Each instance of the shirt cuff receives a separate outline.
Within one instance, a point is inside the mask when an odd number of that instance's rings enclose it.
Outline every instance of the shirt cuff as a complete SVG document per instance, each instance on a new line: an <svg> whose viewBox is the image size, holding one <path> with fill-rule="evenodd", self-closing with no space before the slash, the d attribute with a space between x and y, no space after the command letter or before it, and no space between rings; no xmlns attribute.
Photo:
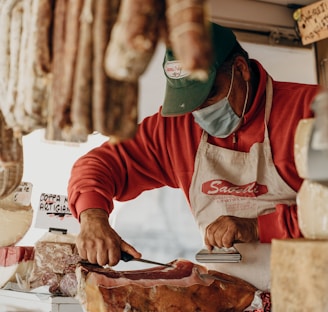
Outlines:
<svg viewBox="0 0 328 312"><path fill-rule="evenodd" d="M107 199L106 199L98 193L96 192L87 192L85 193L81 193L78 198L75 204L76 211L78 220L80 218L80 214L84 211L91 208L95 208L102 209L108 213L108 216L110 213L113 205L109 203Z"/></svg>

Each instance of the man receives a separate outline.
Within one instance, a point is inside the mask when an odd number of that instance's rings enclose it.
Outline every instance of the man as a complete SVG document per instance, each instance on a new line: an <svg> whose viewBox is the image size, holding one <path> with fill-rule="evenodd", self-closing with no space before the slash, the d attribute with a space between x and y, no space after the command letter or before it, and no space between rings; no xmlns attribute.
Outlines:
<svg viewBox="0 0 328 312"><path fill-rule="evenodd" d="M212 23L212 34L215 56L207 81L193 81L169 49L166 53L163 65L167 81L165 99L162 107L158 113L145 119L140 125L135 138L115 145L105 143L79 159L73 167L68 187L69 205L72 212L80 221L81 230L77 239L77 246L81 256L93 263L116 265L120 259L121 249L136 257L142 256L137 250L122 239L109 225L108 216L113 208L113 199L123 201L133 199L143 191L166 186L183 189L207 247L211 250L214 246L229 247L236 243L244 259L238 264L213 264L211 268L240 277L263 290L268 289L270 280L269 274L270 244L272 238L301 237L297 221L296 194L302 182L296 171L293 153L295 129L300 119L312 117L311 106L312 100L320 90L319 86L274 81L257 60L249 60L248 55L241 47L232 31Z"/></svg>

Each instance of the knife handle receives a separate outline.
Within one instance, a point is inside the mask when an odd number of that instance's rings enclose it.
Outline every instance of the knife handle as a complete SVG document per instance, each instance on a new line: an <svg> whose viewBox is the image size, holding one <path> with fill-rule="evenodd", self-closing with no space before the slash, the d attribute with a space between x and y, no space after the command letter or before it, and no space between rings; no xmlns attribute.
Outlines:
<svg viewBox="0 0 328 312"><path fill-rule="evenodd" d="M128 253L123 251L121 251L121 260L125 261L123 262L128 262L134 259L134 257Z"/></svg>

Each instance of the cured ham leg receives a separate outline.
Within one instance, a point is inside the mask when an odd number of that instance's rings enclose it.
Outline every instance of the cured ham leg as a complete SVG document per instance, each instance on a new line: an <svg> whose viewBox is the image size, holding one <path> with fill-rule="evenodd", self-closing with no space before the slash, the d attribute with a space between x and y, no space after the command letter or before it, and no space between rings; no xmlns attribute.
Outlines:
<svg viewBox="0 0 328 312"><path fill-rule="evenodd" d="M243 280L215 271L209 271L204 267L183 259L172 262L173 267L156 267L144 270L120 272L109 269L97 268L93 266L79 266L76 271L78 282L78 298L87 312L145 311L160 312L178 311L183 312L198 311L207 312L242 311L250 305L254 298L256 288Z"/></svg>

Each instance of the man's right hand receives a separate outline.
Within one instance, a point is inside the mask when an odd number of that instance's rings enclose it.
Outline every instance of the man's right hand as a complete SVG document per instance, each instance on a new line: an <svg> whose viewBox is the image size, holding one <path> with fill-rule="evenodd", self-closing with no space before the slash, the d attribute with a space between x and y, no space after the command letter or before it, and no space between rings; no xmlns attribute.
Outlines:
<svg viewBox="0 0 328 312"><path fill-rule="evenodd" d="M132 246L125 242L114 230L109 223L107 212L101 209L91 208L82 212L80 216L80 232L76 240L76 244L79 254L82 259L87 260L91 263L96 263L103 266L107 264L114 267L121 259L121 251L124 251L139 259L142 255Z"/></svg>

